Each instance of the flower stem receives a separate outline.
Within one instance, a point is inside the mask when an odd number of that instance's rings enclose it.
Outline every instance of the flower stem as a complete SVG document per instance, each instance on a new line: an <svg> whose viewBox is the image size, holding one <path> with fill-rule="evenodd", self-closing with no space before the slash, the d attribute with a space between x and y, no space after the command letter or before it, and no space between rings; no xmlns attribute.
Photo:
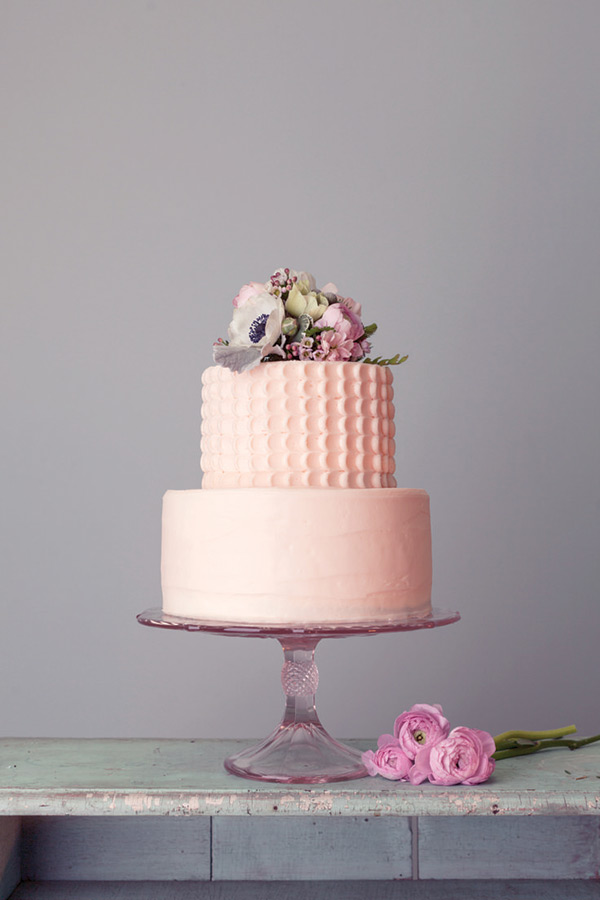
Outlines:
<svg viewBox="0 0 600 900"><path fill-rule="evenodd" d="M510 741L503 741L502 744L493 755L494 760L499 760L517 756L530 754L545 749L556 747L564 747L570 750L575 750L585 745L600 741L600 734L594 736L577 740L563 739L559 738L553 739L534 741L530 743L520 743L516 740ZM573 733L569 731L565 733Z"/></svg>
<svg viewBox="0 0 600 900"><path fill-rule="evenodd" d="M515 730L502 733L494 737L494 739L497 750L506 748L502 745L515 746L514 742L519 740L536 741L565 737L564 735L576 732L576 726L572 725L557 729L542 731L529 731Z"/></svg>
<svg viewBox="0 0 600 900"><path fill-rule="evenodd" d="M512 757L530 754L540 750L540 743L533 743L535 744L516 746L514 748L497 750L492 756L493 759L500 760Z"/></svg>
<svg viewBox="0 0 600 900"><path fill-rule="evenodd" d="M590 744L594 742L600 741L600 734L598 734L587 738L583 738L576 741L565 741L565 744L569 745L569 748L573 750L585 745Z"/></svg>

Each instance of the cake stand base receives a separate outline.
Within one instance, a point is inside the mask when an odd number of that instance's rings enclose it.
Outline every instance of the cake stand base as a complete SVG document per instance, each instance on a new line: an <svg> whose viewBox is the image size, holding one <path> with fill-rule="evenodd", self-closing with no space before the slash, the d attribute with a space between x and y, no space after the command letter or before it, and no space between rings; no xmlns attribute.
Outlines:
<svg viewBox="0 0 600 900"><path fill-rule="evenodd" d="M237 754L225 759L224 767L231 774L255 780L296 784L314 784L350 780L364 777L367 772L361 760L361 754L333 739L321 725L282 725L265 740Z"/></svg>
<svg viewBox="0 0 600 900"><path fill-rule="evenodd" d="M243 637L277 638L283 648L284 656L281 680L285 696L285 708L281 724L264 740L226 759L223 765L231 774L258 781L303 784L326 783L361 778L368 774L359 752L339 742L329 735L318 718L314 699L320 678L314 659L315 648L321 639L417 630L451 624L460 618L459 613L435 609L423 616L409 615L394 621L295 626L287 625L251 625L189 619L168 614L153 608L136 616L141 624L157 627Z"/></svg>
<svg viewBox="0 0 600 900"><path fill-rule="evenodd" d="M233 774L256 780L286 783L321 783L362 778L368 773L362 763L360 753L332 738L321 724L315 708L315 694L318 684L318 671L314 659L314 651L319 638L289 638L280 640L284 650L284 661L281 678L286 700L284 715L280 725L266 738L257 744L225 760L225 769Z"/></svg>

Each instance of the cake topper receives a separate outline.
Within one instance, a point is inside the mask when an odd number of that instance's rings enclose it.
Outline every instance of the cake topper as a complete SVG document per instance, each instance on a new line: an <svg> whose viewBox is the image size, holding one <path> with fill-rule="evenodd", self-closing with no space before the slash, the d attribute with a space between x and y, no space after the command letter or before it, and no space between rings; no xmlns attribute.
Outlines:
<svg viewBox="0 0 600 900"><path fill-rule="evenodd" d="M266 283L252 282L244 285L233 300L234 312L228 331L228 341L220 338L213 345L214 362L235 372L241 372L252 368L260 363L278 360L357 361L379 365L399 365L409 357L398 354L388 359L369 357L371 346L370 338L378 328L375 324L363 325L361 304L340 294L335 284L329 283L318 290L314 277L308 273L287 268L279 268Z"/></svg>

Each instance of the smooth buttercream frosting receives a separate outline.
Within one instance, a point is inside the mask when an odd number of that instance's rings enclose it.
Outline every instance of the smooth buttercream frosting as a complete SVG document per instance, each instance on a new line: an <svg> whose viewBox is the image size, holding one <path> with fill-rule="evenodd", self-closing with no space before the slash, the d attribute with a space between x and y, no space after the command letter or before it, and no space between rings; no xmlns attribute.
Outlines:
<svg viewBox="0 0 600 900"><path fill-rule="evenodd" d="M164 612L174 615L226 623L309 624L387 622L409 614L426 615L430 610L432 569L429 497L425 491L387 488L339 490L259 488L167 491L163 503L162 583Z"/></svg>
<svg viewBox="0 0 600 900"><path fill-rule="evenodd" d="M394 468L394 416L392 374L388 367L352 362L268 362L240 375L220 366L211 367L203 373L201 463L204 488L286 487L303 488L333 487L340 488L372 488L395 487Z"/></svg>

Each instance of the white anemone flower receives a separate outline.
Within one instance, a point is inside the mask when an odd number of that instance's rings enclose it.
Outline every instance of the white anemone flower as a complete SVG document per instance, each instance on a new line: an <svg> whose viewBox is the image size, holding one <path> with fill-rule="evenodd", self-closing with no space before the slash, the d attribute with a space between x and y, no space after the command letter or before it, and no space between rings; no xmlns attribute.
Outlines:
<svg viewBox="0 0 600 900"><path fill-rule="evenodd" d="M285 313L282 300L266 291L249 298L242 306L234 308L232 321L228 330L229 344L214 345L214 361L219 364L238 372L252 368L270 353L281 353L280 348L274 345L281 335L281 327Z"/></svg>

